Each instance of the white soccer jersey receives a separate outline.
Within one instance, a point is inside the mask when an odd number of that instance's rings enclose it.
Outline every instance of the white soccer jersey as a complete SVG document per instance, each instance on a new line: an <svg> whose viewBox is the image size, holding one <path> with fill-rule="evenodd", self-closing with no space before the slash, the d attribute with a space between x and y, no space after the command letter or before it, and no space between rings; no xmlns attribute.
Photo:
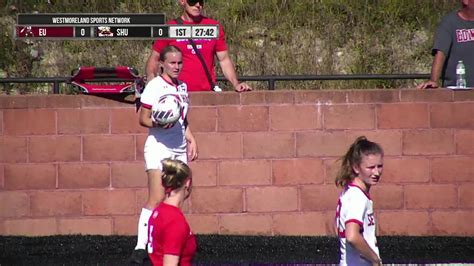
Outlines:
<svg viewBox="0 0 474 266"><path fill-rule="evenodd" d="M340 261L340 265L371 265L373 264L361 257L359 252L349 244L346 242L345 233L346 224L352 222L359 224L361 228L363 237L368 244L377 255L379 255L376 238L376 223L373 208L373 202L368 194L359 187L354 184L349 184L345 190L340 195L336 213L336 220L340 243L340 250L341 256Z"/></svg>
<svg viewBox="0 0 474 266"><path fill-rule="evenodd" d="M166 129L158 127L150 128L148 137L145 143L145 154L148 149L154 149L158 146L164 147L172 153L186 153L186 145L184 119L186 117L189 105L189 100L186 83L182 83L178 85L169 83L160 76L158 76L148 82L141 97L142 108L146 108L151 109L154 103L162 96L166 94L171 94L178 95L183 109L181 118L175 124L173 127Z"/></svg>

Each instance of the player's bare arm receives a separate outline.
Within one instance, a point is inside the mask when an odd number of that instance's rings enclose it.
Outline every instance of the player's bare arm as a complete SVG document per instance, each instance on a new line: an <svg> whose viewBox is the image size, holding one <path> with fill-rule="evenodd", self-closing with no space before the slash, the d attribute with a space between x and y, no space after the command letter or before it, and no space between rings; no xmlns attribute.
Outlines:
<svg viewBox="0 0 474 266"><path fill-rule="evenodd" d="M375 265L381 265L381 261L377 254L373 251L363 237L360 232L361 229L359 224L351 222L346 224L345 234L347 242L360 252L361 256Z"/></svg>
<svg viewBox="0 0 474 266"><path fill-rule="evenodd" d="M139 120L139 124L144 127L150 128L154 127L153 120L152 122L151 115L151 109L141 107L140 110Z"/></svg>
<svg viewBox="0 0 474 266"><path fill-rule="evenodd" d="M166 254L163 257L163 266L175 266L179 265L179 256Z"/></svg>
<svg viewBox="0 0 474 266"><path fill-rule="evenodd" d="M250 86L243 82L239 83L235 69L232 61L229 55L228 51L221 51L216 53L220 65L224 75L229 82L233 85L235 91L240 92L253 90Z"/></svg>
<svg viewBox="0 0 474 266"><path fill-rule="evenodd" d="M186 129L185 133L185 137L187 142L187 148L188 158L191 162L192 161L198 158L198 150L197 143L191 131L189 126L187 126Z"/></svg>
<svg viewBox="0 0 474 266"><path fill-rule="evenodd" d="M156 77L158 73L158 66L159 58L160 54L154 50L153 49L146 63L146 68L145 72L146 72L147 81L149 81Z"/></svg>

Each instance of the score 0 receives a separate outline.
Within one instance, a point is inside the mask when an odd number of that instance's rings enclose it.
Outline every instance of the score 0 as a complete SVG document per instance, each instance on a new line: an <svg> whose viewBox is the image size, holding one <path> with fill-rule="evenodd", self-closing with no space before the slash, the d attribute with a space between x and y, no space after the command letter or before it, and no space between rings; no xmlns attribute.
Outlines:
<svg viewBox="0 0 474 266"><path fill-rule="evenodd" d="M91 38L91 27L74 27L74 37L79 38Z"/></svg>
<svg viewBox="0 0 474 266"><path fill-rule="evenodd" d="M168 38L169 36L169 27L167 26L155 26L157 27L152 27L152 37L155 38Z"/></svg>

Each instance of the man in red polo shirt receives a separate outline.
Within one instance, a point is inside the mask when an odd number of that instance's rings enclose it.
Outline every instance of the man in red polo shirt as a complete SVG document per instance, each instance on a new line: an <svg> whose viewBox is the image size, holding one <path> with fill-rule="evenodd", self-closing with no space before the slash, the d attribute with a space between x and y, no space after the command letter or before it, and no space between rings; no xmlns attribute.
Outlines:
<svg viewBox="0 0 474 266"><path fill-rule="evenodd" d="M224 75L233 86L235 91L239 92L253 90L250 86L245 83L239 83L233 63L229 55L222 25L215 20L206 17L202 15L204 0L179 0L179 4L183 7L183 13L180 17L183 25L217 25L219 30L218 39L195 39L194 41L204 60L209 73L214 84L216 83L216 76L214 70L214 55L217 55L218 61ZM212 90L211 86L203 66L188 39L157 39L152 47L152 52L146 63L146 70L147 80L150 80L159 74L158 64L159 58L159 53L161 49L169 45L173 45L181 49L183 57L183 69L178 79L186 83L188 87L188 91L208 91ZM177 24L177 20L172 20L166 24Z"/></svg>

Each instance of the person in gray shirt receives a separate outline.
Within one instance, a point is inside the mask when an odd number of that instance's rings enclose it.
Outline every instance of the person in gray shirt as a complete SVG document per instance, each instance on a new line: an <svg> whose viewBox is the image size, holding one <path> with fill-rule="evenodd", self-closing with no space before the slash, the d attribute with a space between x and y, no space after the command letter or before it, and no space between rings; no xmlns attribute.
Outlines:
<svg viewBox="0 0 474 266"><path fill-rule="evenodd" d="M443 18L436 31L432 53L434 57L432 65L430 80L418 85L419 89L442 87L456 86L456 66L459 60L462 60L466 69L466 75L467 87L474 87L474 0L461 0L462 7L460 10L454 11L448 14ZM441 77L442 83L438 84Z"/></svg>

